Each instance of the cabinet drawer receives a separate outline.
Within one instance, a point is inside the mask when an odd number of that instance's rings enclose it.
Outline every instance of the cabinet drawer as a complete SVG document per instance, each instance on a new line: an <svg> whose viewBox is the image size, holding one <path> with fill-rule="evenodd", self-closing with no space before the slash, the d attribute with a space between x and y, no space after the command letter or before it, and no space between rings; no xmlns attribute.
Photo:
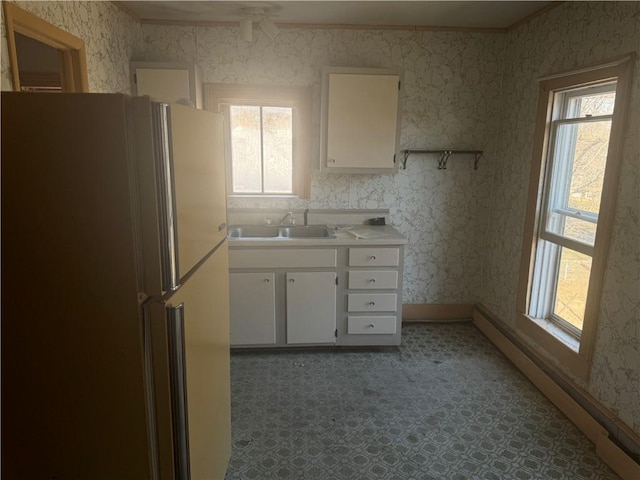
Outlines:
<svg viewBox="0 0 640 480"><path fill-rule="evenodd" d="M348 282L348 289L396 289L398 282L398 271L349 271Z"/></svg>
<svg viewBox="0 0 640 480"><path fill-rule="evenodd" d="M399 266L399 248L349 248L349 266Z"/></svg>
<svg viewBox="0 0 640 480"><path fill-rule="evenodd" d="M229 252L229 268L289 268L304 267L309 268L332 267L336 267L337 257L337 249L245 249L231 249Z"/></svg>
<svg viewBox="0 0 640 480"><path fill-rule="evenodd" d="M393 311L397 310L397 294L348 294L348 312L367 312L372 311L376 312Z"/></svg>
<svg viewBox="0 0 640 480"><path fill-rule="evenodd" d="M397 326L397 316L349 316L347 332L349 334L395 334Z"/></svg>

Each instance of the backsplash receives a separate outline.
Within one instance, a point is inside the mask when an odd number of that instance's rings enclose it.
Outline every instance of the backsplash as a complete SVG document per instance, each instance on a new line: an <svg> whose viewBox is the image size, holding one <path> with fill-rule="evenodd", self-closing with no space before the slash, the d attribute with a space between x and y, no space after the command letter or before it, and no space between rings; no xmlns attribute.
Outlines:
<svg viewBox="0 0 640 480"><path fill-rule="evenodd" d="M363 225L373 218L384 218L386 224L390 224L389 209L318 209L275 209L256 208L252 209L227 209L227 222L229 226L238 225L278 225L287 214L291 213L296 225L304 225L305 211L307 216L308 225ZM286 221L290 221L289 216Z"/></svg>
<svg viewBox="0 0 640 480"><path fill-rule="evenodd" d="M70 1L60 2L38 1L19 1L14 3L19 7L68 32L84 40L85 44L89 86L89 91L99 93L130 93L129 60L140 53L142 46L141 26L111 2L99 1ZM1 77L1 90L12 90L12 86L5 30L4 14L2 14Z"/></svg>
<svg viewBox="0 0 640 480"><path fill-rule="evenodd" d="M484 253L477 238L482 238L488 211L495 132L494 123L498 111L502 52L505 38L500 34L322 29L283 29L273 41L257 31L253 43L239 41L236 27L187 27L143 25L145 48L144 60L195 61L201 68L204 82L304 86L312 86L313 95L313 165L318 166L321 68L330 65L362 66L400 69L404 71L401 140L401 148L439 148L482 149L486 152L478 170L473 171L473 158L451 158L448 170L437 170L437 156L410 156L406 169L394 175L344 175L313 173L311 199L229 199L230 208L318 209L390 209L390 222L410 240L406 250L403 301L407 303L475 303L481 283L481 264Z"/></svg>

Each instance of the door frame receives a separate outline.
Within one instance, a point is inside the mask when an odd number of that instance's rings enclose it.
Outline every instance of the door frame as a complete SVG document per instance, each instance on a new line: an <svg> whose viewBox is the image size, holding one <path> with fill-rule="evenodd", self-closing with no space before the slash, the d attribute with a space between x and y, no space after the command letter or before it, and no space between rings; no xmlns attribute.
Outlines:
<svg viewBox="0 0 640 480"><path fill-rule="evenodd" d="M8 50L13 86L13 91L21 91L17 51L14 33L19 33L57 49L60 53L62 69L61 74L63 92L89 92L85 45L83 40L8 2L3 2Z"/></svg>

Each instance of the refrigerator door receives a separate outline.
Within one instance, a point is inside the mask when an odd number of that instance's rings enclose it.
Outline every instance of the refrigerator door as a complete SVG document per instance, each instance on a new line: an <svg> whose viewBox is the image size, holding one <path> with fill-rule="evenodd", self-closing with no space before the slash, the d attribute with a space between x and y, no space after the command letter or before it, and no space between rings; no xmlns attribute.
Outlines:
<svg viewBox="0 0 640 480"><path fill-rule="evenodd" d="M182 280L201 259L226 237L226 204L222 115L179 105L153 104L155 136L160 200L159 210L163 268L164 291L174 291Z"/></svg>
<svg viewBox="0 0 640 480"><path fill-rule="evenodd" d="M142 321L137 293L135 229L132 223L129 168L130 162L126 99L124 95L57 94L2 92L1 226L2 230L2 373L2 478L153 479L144 359Z"/></svg>
<svg viewBox="0 0 640 480"><path fill-rule="evenodd" d="M219 480L224 478L231 450L229 335L228 298L228 254L226 240L203 262L165 302L151 303L145 306L148 325L151 333L154 391L161 478L173 474L177 480Z"/></svg>

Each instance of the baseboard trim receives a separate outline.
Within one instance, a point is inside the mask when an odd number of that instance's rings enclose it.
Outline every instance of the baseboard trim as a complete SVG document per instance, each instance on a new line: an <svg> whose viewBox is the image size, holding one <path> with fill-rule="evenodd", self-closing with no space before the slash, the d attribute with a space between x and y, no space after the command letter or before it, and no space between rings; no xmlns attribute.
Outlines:
<svg viewBox="0 0 640 480"><path fill-rule="evenodd" d="M596 444L596 453L614 472L624 480L633 480L640 479L640 464L637 463L606 436L602 435Z"/></svg>
<svg viewBox="0 0 640 480"><path fill-rule="evenodd" d="M474 304L403 304L402 309L402 317L403 321L414 322L450 321L471 320L474 307Z"/></svg>
<svg viewBox="0 0 640 480"><path fill-rule="evenodd" d="M474 324L523 374L583 432L596 446L596 451L602 460L624 480L636 480L640 478L640 465L629 455L609 438L609 431L600 423L541 368L518 346L496 326L490 314L475 309L472 314ZM610 418L612 415L604 410L599 416Z"/></svg>

